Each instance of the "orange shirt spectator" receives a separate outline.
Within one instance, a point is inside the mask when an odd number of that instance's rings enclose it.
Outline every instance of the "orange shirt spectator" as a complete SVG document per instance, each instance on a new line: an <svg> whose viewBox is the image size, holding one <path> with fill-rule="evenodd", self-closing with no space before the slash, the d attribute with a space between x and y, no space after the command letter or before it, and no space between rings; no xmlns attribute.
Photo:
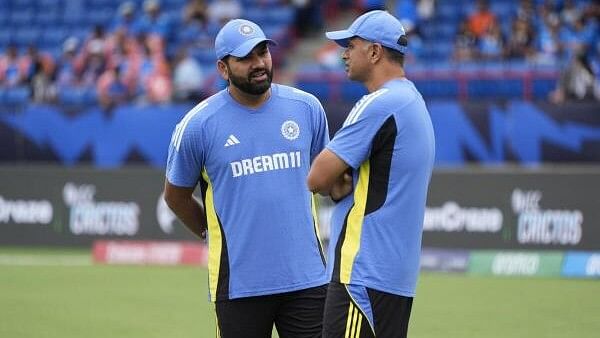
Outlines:
<svg viewBox="0 0 600 338"><path fill-rule="evenodd" d="M468 21L469 29L475 36L479 38L486 32L487 32L489 27L493 25L496 21L496 17L489 9L487 1L483 0L477 1L476 9L478 10L470 16Z"/></svg>

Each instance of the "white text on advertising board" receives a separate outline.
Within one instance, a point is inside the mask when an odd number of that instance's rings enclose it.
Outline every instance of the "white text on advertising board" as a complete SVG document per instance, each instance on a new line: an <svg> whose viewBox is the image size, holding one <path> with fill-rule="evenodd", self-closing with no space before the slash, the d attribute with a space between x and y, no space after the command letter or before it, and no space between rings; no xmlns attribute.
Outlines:
<svg viewBox="0 0 600 338"><path fill-rule="evenodd" d="M0 195L0 223L9 223L13 222L17 224L48 224L52 221L53 215L53 206L48 200L11 200L5 199Z"/></svg>
<svg viewBox="0 0 600 338"><path fill-rule="evenodd" d="M460 232L464 231L468 232L495 233L501 230L503 222L503 216L501 210L497 208L467 208L459 206L455 201L449 201L444 203L441 207L426 207L423 229L425 231Z"/></svg>
<svg viewBox="0 0 600 338"><path fill-rule="evenodd" d="M133 202L109 201L95 201L94 198L96 190L96 186L89 184L77 185L70 182L63 187L63 198L66 205L70 208L69 227L72 233L76 235L104 235L133 236L139 231L139 222L140 208L137 203Z"/></svg>
<svg viewBox="0 0 600 338"><path fill-rule="evenodd" d="M564 245L576 245L580 243L582 236L583 213L579 210L541 209L540 204L542 196L542 192L537 190L524 191L519 189L515 189L512 194L511 199L513 211L518 215L517 228L517 239L520 244L541 244Z"/></svg>
<svg viewBox="0 0 600 338"><path fill-rule="evenodd" d="M499 254L495 256L492 265L492 273L495 275L519 275L532 276L536 274L540 265L540 256L536 254L518 254L508 253L506 254Z"/></svg>

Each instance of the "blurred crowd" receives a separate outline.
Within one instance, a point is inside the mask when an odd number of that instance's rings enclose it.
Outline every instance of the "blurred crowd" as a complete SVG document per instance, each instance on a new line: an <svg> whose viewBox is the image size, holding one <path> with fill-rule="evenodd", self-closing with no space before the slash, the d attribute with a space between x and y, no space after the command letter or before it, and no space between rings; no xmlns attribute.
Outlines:
<svg viewBox="0 0 600 338"><path fill-rule="evenodd" d="M326 19L334 17L342 10L351 9L362 11L386 8L401 19L409 37L410 52L406 62L417 63L423 59L424 46L431 42L421 35L421 29L436 20L436 11L445 0L402 0L390 1L362 0L358 1L342 0L321 1L311 0L258 0L254 1L224 0L187 0L177 12L164 12L159 0L146 0L142 2L128 1L120 3L115 15L108 23L94 26L87 35L66 37L58 54L39 49L35 44L22 48L11 41L0 55L0 88L26 88L32 100L38 102L60 102L61 96L74 94L83 102L98 102L107 109L124 102L162 103L180 100L198 100L210 94L215 82L213 42L218 29L231 18L245 17L249 2L255 11L268 11L275 7L290 9L293 16L289 26L284 28L285 40L307 37L322 31ZM471 3L460 15L451 53L446 58L456 62L516 60L548 64L565 65L557 89L551 96L552 101L561 102L569 98L600 97L600 1L548 0L519 0L509 24L500 21L487 1L479 0ZM322 49L318 60L323 63L339 63L339 56L330 44Z"/></svg>
<svg viewBox="0 0 600 338"><path fill-rule="evenodd" d="M558 103L571 99L600 99L600 0L501 0L490 2L483 0L468 1L460 0L397 0L385 7L400 19L407 32L409 44L409 52L406 59L407 64L423 64L442 63L451 68L460 65L501 65L509 63L530 67L539 66L561 70L556 89L550 95L549 100ZM322 66L329 69L341 69L335 44L330 43L319 50L317 58Z"/></svg>
<svg viewBox="0 0 600 338"><path fill-rule="evenodd" d="M208 95L215 80L214 67L214 37L223 24L233 18L244 17L244 11L249 5L236 0L189 0L177 11L164 12L158 0L144 0L139 7L134 0L121 2L112 21L103 25L95 25L84 38L72 36L64 40L60 54L41 50L33 43L25 48L13 41L8 44L0 56L0 88L27 88L34 102L60 102L63 96L76 95L79 102L98 102L108 109L123 102L160 103L182 100L197 100ZM323 26L320 1L304 0L253 0L251 7L256 10L269 10L275 6L291 10L293 16L288 27L283 27L286 35L297 36L296 32L315 31Z"/></svg>

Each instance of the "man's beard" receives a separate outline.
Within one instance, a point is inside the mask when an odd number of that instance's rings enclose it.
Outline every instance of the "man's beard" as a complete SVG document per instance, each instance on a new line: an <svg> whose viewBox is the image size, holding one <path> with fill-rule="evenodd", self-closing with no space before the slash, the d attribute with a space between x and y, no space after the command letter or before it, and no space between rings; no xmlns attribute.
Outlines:
<svg viewBox="0 0 600 338"><path fill-rule="evenodd" d="M265 69L256 70L249 74L247 78L235 76L229 68L229 77L230 83L234 85L242 91L248 94L255 95L259 95L263 94L270 88L272 80L273 70ZM267 76L267 79L261 82L256 83L252 83L252 75L263 71L264 70Z"/></svg>

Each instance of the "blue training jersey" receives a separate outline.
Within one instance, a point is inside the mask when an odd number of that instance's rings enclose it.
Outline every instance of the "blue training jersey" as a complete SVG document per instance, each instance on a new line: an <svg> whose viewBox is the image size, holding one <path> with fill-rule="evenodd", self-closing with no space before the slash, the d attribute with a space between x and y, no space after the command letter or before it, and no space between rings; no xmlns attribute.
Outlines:
<svg viewBox="0 0 600 338"><path fill-rule="evenodd" d="M433 166L435 149L433 128L428 111L420 94L410 80L396 79L386 83L382 88L365 96L355 105L342 126L327 147L353 168L354 191L337 205L333 213L328 272L333 281L364 286L381 291L408 297L414 296L419 269L422 229L427 192Z"/></svg>
<svg viewBox="0 0 600 338"><path fill-rule="evenodd" d="M209 256L208 260L210 297L212 301L288 292L327 284L324 256L318 234L314 195L307 189L306 180L311 162L329 141L327 122L320 102L310 94L287 86L272 84L270 97L261 107L254 109L243 106L233 99L226 89L205 100L189 111L175 129L170 144L166 175L172 185L191 188L200 183L207 219Z"/></svg>

